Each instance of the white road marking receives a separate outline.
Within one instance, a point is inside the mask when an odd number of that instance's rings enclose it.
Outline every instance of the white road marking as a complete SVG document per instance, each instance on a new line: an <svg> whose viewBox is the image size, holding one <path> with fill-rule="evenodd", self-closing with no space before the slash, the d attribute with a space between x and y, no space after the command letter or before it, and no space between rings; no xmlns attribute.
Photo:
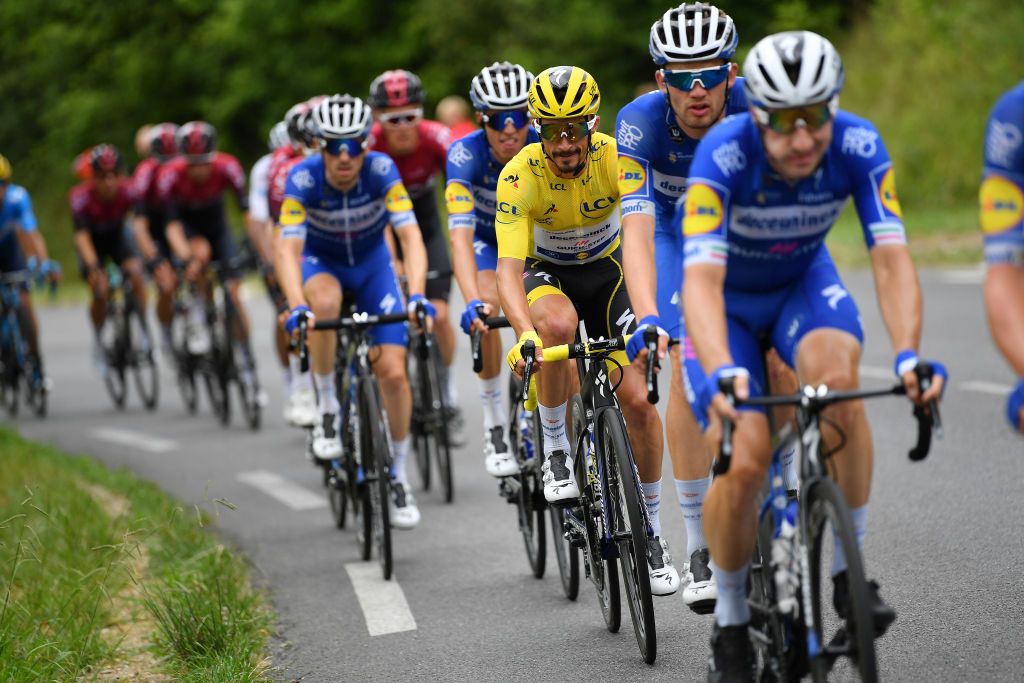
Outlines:
<svg viewBox="0 0 1024 683"><path fill-rule="evenodd" d="M353 562L345 565L364 616L370 637L412 630L416 630L417 626L400 585L394 578L388 581L383 580L379 563L374 562Z"/></svg>
<svg viewBox="0 0 1024 683"><path fill-rule="evenodd" d="M279 501L293 510L302 511L322 508L328 506L325 498L277 474L264 470L256 470L239 473L237 479L263 492Z"/></svg>
<svg viewBox="0 0 1024 683"><path fill-rule="evenodd" d="M949 284L972 285L979 285L984 282L985 274L985 267L982 265L978 267L970 269L959 269L942 271L939 275L939 279L943 282Z"/></svg>
<svg viewBox="0 0 1024 683"><path fill-rule="evenodd" d="M176 441L150 435L145 433L107 427L101 427L92 430L91 434L98 439L155 453L164 453L178 449L178 445Z"/></svg>
<svg viewBox="0 0 1024 683"><path fill-rule="evenodd" d="M1001 396L1005 396L1012 391L1012 386L983 381L968 381L961 384L961 388L967 391L990 394Z"/></svg>

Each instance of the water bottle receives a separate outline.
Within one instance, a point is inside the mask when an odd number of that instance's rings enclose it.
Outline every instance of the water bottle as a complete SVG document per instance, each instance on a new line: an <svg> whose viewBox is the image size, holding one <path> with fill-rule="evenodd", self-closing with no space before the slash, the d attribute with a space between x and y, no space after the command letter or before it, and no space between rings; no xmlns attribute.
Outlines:
<svg viewBox="0 0 1024 683"><path fill-rule="evenodd" d="M797 616L799 605L797 594L799 583L799 574L796 553L796 522L797 510L795 501L790 501L780 514L781 518L778 533L772 544L772 563L776 588L776 602L781 613Z"/></svg>

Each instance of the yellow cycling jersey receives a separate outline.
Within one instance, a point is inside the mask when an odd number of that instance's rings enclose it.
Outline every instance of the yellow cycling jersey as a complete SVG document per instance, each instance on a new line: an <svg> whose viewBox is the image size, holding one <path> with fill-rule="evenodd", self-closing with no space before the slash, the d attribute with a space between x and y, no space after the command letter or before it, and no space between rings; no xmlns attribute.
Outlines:
<svg viewBox="0 0 1024 683"><path fill-rule="evenodd" d="M591 139L590 158L587 168L579 177L572 179L560 178L551 171L539 142L527 145L503 168L497 189L497 209L495 223L499 256L521 259L534 258L561 265L583 264L590 263L613 252L620 244L620 223L617 152L615 138L595 132Z"/></svg>

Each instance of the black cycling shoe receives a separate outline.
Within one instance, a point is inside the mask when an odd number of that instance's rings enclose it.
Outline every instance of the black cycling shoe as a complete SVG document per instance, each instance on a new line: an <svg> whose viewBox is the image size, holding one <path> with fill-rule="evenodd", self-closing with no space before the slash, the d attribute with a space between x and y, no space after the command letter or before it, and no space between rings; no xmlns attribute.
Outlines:
<svg viewBox="0 0 1024 683"><path fill-rule="evenodd" d="M897 615L894 609L885 603L880 596L878 583L870 579L867 583L871 602L871 609L875 638L881 637L895 620ZM845 570L833 577L834 592L833 597L833 605L838 616L845 621L850 613L850 601L847 572Z"/></svg>
<svg viewBox="0 0 1024 683"><path fill-rule="evenodd" d="M754 654L749 634L749 624L735 626L721 627L716 623L711 636L712 655L709 659L707 683L752 683L754 679Z"/></svg>

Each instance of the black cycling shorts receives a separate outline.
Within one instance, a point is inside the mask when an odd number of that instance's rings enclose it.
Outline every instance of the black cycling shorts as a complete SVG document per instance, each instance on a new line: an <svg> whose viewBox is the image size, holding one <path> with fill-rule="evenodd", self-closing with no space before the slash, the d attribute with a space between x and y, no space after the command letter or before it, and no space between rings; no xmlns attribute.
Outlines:
<svg viewBox="0 0 1024 683"><path fill-rule="evenodd" d="M98 234L90 231L90 235L97 259L97 266L102 270L106 265L110 261L122 268L125 261L138 255L129 230L126 226L123 230L117 230ZM83 279L87 279L85 264L79 255L78 259L79 271Z"/></svg>

